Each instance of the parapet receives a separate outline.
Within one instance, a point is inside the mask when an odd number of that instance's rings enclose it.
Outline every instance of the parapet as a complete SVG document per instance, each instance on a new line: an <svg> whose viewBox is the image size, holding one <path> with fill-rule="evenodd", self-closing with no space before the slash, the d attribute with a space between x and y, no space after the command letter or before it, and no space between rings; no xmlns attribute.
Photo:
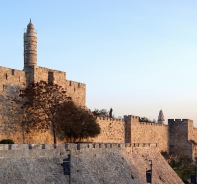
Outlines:
<svg viewBox="0 0 197 184"><path fill-rule="evenodd" d="M101 121L100 120L104 121L108 121L108 122L112 121L119 122L124 122L124 119L113 118L105 117L99 117L98 115L97 120Z"/></svg>
<svg viewBox="0 0 197 184"><path fill-rule="evenodd" d="M72 86L78 88L85 88L86 86L86 84L82 83L69 80L67 80L67 86Z"/></svg>
<svg viewBox="0 0 197 184"><path fill-rule="evenodd" d="M182 123L193 122L192 120L188 119L168 119L168 123L176 123L174 122L178 123Z"/></svg>
<svg viewBox="0 0 197 184"><path fill-rule="evenodd" d="M139 116L130 115L126 116L125 114L124 119L131 122L132 123L137 123L141 125L145 125L160 126L166 126L168 125L158 123L148 122L139 122Z"/></svg>
<svg viewBox="0 0 197 184"><path fill-rule="evenodd" d="M154 143L129 143L125 144L121 143L122 144L114 143L90 143L92 144L86 143L80 143L76 144L72 143L68 143L64 144L0 144L0 158L10 158L29 157L33 158L40 157L46 157L63 156L68 154L68 150L72 153L77 154L81 150L88 151L92 149L101 149L106 151L107 152L112 152L120 150L131 149L131 150L140 148L141 149L156 149L158 148L158 144Z"/></svg>
<svg viewBox="0 0 197 184"><path fill-rule="evenodd" d="M67 143L63 144L0 144L0 151L4 150L45 150L64 149L73 149L78 150L88 148L115 148L134 147L149 147L153 146L158 147L158 144L156 143Z"/></svg>

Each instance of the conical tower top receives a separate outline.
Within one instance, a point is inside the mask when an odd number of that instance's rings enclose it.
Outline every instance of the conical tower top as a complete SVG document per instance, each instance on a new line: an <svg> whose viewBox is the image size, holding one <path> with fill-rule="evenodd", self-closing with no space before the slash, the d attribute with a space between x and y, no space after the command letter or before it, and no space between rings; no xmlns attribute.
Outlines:
<svg viewBox="0 0 197 184"><path fill-rule="evenodd" d="M27 26L27 32L32 33L34 32L34 26L31 21L31 17L30 20L30 21L28 25Z"/></svg>
<svg viewBox="0 0 197 184"><path fill-rule="evenodd" d="M165 123L164 115L162 109L159 111L158 122L158 123L163 124Z"/></svg>
<svg viewBox="0 0 197 184"><path fill-rule="evenodd" d="M34 26L31 21L31 18L30 21L28 25L27 26L26 32L24 34L24 68L26 71L26 67L32 66L36 66L37 64L37 34L34 30Z"/></svg>

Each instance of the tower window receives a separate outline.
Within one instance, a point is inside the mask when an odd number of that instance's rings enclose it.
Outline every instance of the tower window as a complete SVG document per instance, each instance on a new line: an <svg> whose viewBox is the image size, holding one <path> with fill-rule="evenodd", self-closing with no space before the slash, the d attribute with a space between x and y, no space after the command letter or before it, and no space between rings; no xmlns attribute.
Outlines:
<svg viewBox="0 0 197 184"><path fill-rule="evenodd" d="M48 72L48 83L53 83L54 81L54 73L52 72Z"/></svg>
<svg viewBox="0 0 197 184"><path fill-rule="evenodd" d="M7 81L8 78L8 74L6 72L5 77Z"/></svg>

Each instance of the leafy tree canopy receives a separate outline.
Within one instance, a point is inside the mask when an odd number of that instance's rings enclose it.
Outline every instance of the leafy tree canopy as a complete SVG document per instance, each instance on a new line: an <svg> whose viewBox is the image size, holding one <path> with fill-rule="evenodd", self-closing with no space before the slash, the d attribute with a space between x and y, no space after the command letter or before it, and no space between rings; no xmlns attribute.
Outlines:
<svg viewBox="0 0 197 184"><path fill-rule="evenodd" d="M92 114L84 109L75 105L71 98L66 95L66 91L62 87L52 83L48 83L44 81L41 81L37 83L32 83L29 87L24 90L20 90L20 98L26 99L22 107L25 111L29 108L33 109L34 113L32 116L31 124L31 128L35 127L35 128L43 130L47 130L51 127L54 139L54 144L58 143L57 142L57 134L62 136L69 141L73 141L80 140L85 138L97 136L100 132L100 128Z"/></svg>
<svg viewBox="0 0 197 184"><path fill-rule="evenodd" d="M80 141L83 139L89 138L90 137L94 137L100 134L100 129L99 125L96 121L96 118L92 115L93 114L85 109L77 107L76 106L72 101L68 101L70 102L63 103L62 106L63 112L62 110L63 116L62 116L59 111L58 116L59 118L60 116L59 123L59 132L61 132L66 138L68 142L73 142Z"/></svg>

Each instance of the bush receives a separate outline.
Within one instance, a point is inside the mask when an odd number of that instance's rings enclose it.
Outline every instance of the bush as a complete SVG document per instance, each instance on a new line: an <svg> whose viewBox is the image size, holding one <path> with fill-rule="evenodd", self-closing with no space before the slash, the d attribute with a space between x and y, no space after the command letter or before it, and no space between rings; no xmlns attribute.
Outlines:
<svg viewBox="0 0 197 184"><path fill-rule="evenodd" d="M14 141L10 139L4 139L0 141L0 144L14 144Z"/></svg>

